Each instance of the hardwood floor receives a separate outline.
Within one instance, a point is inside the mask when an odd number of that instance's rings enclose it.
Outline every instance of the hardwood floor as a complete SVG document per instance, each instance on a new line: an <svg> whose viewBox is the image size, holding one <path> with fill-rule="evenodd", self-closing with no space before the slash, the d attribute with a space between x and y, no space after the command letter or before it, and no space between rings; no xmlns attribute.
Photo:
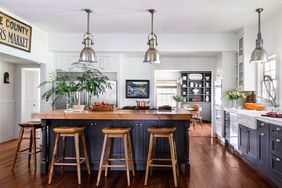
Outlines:
<svg viewBox="0 0 282 188"><path fill-rule="evenodd" d="M190 133L190 137L209 137L210 139L211 135L211 124L208 122L203 122L203 128L200 123L196 123L195 126L195 127L194 129L192 125L191 124Z"/></svg>
<svg viewBox="0 0 282 188"><path fill-rule="evenodd" d="M244 162L239 157L235 156L231 153L215 139L204 137L191 137L190 159L191 165L191 173L190 177L180 176L178 181L179 187L200 188L253 188L264 188L275 187L270 181L263 177ZM31 160L31 167L28 168L26 156L20 156L17 162L14 173L11 169L12 162L16 145L16 141L12 141L6 143L0 144L0 188L36 188L47 187L51 188L76 187L95 187L97 175L97 172L92 172L91 176L88 176L86 172L82 172L82 185L77 185L77 179L76 172L66 172L62 175L55 173L52 185L47 186L48 176L41 176L39 170L34 174L32 162ZM101 182L101 187L114 188L122 188L127 187L126 175L125 171L110 171L107 178L102 177ZM152 176L149 177L148 187L156 187L160 188L165 187L173 187L174 183L173 180L172 171L158 172L154 171ZM131 179L132 187L143 187L145 172L137 172L135 177Z"/></svg>

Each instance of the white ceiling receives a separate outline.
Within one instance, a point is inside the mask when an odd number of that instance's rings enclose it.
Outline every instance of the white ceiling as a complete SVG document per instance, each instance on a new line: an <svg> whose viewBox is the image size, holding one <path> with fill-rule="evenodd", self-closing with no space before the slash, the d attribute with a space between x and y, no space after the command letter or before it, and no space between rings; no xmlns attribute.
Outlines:
<svg viewBox="0 0 282 188"><path fill-rule="evenodd" d="M1 0L1 7L19 16L50 33L84 33L86 25L86 14L80 9L89 8L94 10L91 16L91 31L94 33L148 33L150 29L150 15L145 11L151 7L157 10L155 17L155 29L156 33L174 33L197 32L232 32L245 25L256 23L257 17L255 9L261 7L265 9L262 16L265 18L271 16L274 12L282 9L282 0L94 0L49 0L45 1L35 0Z"/></svg>

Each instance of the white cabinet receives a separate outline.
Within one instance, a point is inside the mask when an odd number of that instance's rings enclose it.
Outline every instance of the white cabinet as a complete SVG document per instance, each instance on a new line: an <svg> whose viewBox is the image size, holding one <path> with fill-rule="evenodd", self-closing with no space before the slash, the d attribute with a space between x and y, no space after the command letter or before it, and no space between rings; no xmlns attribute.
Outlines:
<svg viewBox="0 0 282 188"><path fill-rule="evenodd" d="M94 68L95 68L102 72L118 72L118 69L120 58L119 54L97 54L97 63L93 63ZM79 57L79 53L59 53L55 55L55 69L60 69L64 71L69 71L69 68L73 63L78 62ZM75 72L79 72L82 70L75 68L71 71Z"/></svg>
<svg viewBox="0 0 282 188"><path fill-rule="evenodd" d="M237 87L245 91L255 91L256 89L256 65L251 63L250 64L250 60L251 54L255 47L256 29L255 27L244 27L238 34L238 56L236 64L236 75Z"/></svg>

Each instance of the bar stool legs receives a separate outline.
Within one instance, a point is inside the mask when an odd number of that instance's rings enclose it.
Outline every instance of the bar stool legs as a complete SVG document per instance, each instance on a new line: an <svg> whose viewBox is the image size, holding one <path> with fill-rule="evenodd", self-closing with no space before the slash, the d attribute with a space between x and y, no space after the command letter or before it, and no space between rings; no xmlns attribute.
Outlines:
<svg viewBox="0 0 282 188"><path fill-rule="evenodd" d="M150 134L149 147L147 161L145 179L144 185L147 186L148 182L149 171L151 176L152 172L152 168L155 167L172 167L173 172L174 184L176 188L178 186L177 179L178 175L179 177L179 172L177 160L176 146L174 138L173 133L175 130L175 128L149 128L148 130ZM156 138L168 138L169 142L170 154L171 155L170 159L156 159L154 155L156 147ZM156 164L152 163L155 161L171 161L171 165L161 164Z"/></svg>
<svg viewBox="0 0 282 188"><path fill-rule="evenodd" d="M19 136L18 137L18 141L14 158L12 168L11 170L13 171L15 167L16 162L18 157L18 155L23 154L28 155L28 166L30 166L31 157L33 154L34 162L34 166L35 172L37 169L37 153L41 152L41 149L36 147L36 130L40 128L41 128L41 122L40 122L30 121L32 122L28 122L19 124L20 128ZM28 148L20 150L23 138L24 132L28 129L30 132L30 136L29 140L30 140Z"/></svg>
<svg viewBox="0 0 282 188"><path fill-rule="evenodd" d="M19 134L18 142L17 145L15 154L13 163L12 167L12 171L13 171L17 160L19 149L20 151L20 148L23 136L24 130L25 129L21 128Z"/></svg>
<svg viewBox="0 0 282 188"><path fill-rule="evenodd" d="M51 184L53 175L54 173L54 165L56 157L57 151L58 151L59 141L59 134L56 134L56 138L55 142L54 149L52 157L51 168L50 167L49 177L48 184Z"/></svg>
<svg viewBox="0 0 282 188"><path fill-rule="evenodd" d="M54 128L54 131L56 135L56 137L53 154L52 157L51 168L50 168L48 184L51 184L53 175L54 173L54 166L59 165L57 166L61 166L61 175L63 172L63 166L65 165L72 166L76 166L77 170L78 184L81 184L81 163L85 162L86 164L87 169L89 176L90 174L90 168L88 155L85 137L84 128ZM74 137L75 143L75 157L65 157L66 137ZM63 141L62 148L62 155L60 159L56 160L56 156L58 151L59 143L59 139L61 136ZM80 157L80 151L79 140L80 134L82 138L83 152L84 157ZM76 163L68 163L63 161L66 159L75 159Z"/></svg>
<svg viewBox="0 0 282 188"><path fill-rule="evenodd" d="M105 168L105 176L109 175L108 174L108 168L113 167L125 167L126 169L127 178L128 186L130 186L130 168L133 176L135 176L135 172L133 160L132 148L130 136L130 128L106 128L102 130L104 134L105 134L101 156L97 181L96 185L99 186L100 181L102 173L103 167ZM114 138L122 138L124 147L125 158L123 159L118 159L110 158L111 145L113 137ZM118 161L121 160L125 161L125 165L110 164L111 161ZM106 163L104 164L105 159L106 159Z"/></svg>

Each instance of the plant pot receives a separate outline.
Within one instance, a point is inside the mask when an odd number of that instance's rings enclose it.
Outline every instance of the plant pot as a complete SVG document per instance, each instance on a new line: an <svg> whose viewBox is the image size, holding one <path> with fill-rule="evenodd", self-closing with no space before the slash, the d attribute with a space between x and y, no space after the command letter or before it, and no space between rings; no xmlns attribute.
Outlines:
<svg viewBox="0 0 282 188"><path fill-rule="evenodd" d="M82 112L84 110L85 106L86 105L73 105L73 110L78 112Z"/></svg>
<svg viewBox="0 0 282 188"><path fill-rule="evenodd" d="M235 99L231 100L231 102L232 108L237 109L238 107L238 100L233 100Z"/></svg>

